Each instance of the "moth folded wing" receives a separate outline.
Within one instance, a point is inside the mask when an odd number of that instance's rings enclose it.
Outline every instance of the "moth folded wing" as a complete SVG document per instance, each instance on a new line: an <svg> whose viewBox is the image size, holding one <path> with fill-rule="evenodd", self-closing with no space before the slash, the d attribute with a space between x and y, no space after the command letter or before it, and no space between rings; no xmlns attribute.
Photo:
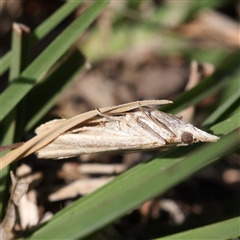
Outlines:
<svg viewBox="0 0 240 240"><path fill-rule="evenodd" d="M107 134L92 135L81 133L77 134L66 134L62 135L57 138L52 142L43 148L37 151L36 154L38 158L52 158L59 159L68 158L83 154L92 153L97 153L115 151L128 151L135 150L140 149L138 150L160 147L155 143L150 140L142 137L143 136L126 136L111 134L105 135Z"/></svg>
<svg viewBox="0 0 240 240"><path fill-rule="evenodd" d="M69 134L65 134L60 136L46 146L42 148L36 152L36 156L39 158L52 158L59 159L73 157L78 155L81 150L73 146L76 144L73 140L69 139L69 135L72 136Z"/></svg>

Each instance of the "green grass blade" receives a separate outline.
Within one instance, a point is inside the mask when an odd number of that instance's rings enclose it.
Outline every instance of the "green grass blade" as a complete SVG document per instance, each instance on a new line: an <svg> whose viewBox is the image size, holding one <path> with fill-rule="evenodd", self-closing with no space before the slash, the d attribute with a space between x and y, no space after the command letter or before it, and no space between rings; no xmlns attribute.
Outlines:
<svg viewBox="0 0 240 240"><path fill-rule="evenodd" d="M16 105L32 88L46 73L53 65L67 50L77 39L95 19L106 5L109 1L97 1L92 5L77 19L46 49L41 54L21 75L18 79L13 82L1 95L1 100L4 104L2 105L1 118L2 120Z"/></svg>
<svg viewBox="0 0 240 240"><path fill-rule="evenodd" d="M81 71L84 64L84 58L82 54L76 49L67 59L64 56L64 61L45 79L28 93L26 97L27 100L26 107L29 110L24 114L27 120L25 124L25 131L27 132L36 125L39 121L50 109L54 104L56 100L59 95L70 83L73 78Z"/></svg>
<svg viewBox="0 0 240 240"><path fill-rule="evenodd" d="M204 9L219 8L220 8L227 4L227 1L225 0L220 0L218 1L194 1L194 4L192 5L187 17L186 20L190 20L190 19L195 17L197 14L199 12Z"/></svg>
<svg viewBox="0 0 240 240"><path fill-rule="evenodd" d="M67 1L64 5L48 18L38 27L36 28L31 37L31 44L33 44L37 41L41 39L45 36L52 30L64 19L68 16L75 10L77 9L77 7L85 0L79 0L77 1Z"/></svg>
<svg viewBox="0 0 240 240"><path fill-rule="evenodd" d="M187 231L181 233L168 236L162 238L158 238L158 240L181 240L192 239L197 240L208 239L212 239L223 240L236 238L240 236L240 217L236 217L228 220L216 223L202 227Z"/></svg>
<svg viewBox="0 0 240 240"><path fill-rule="evenodd" d="M175 100L173 105L169 105L162 108L161 109L168 112L175 113L179 112L189 106L195 104L201 100L202 100L211 94L215 93L221 88L225 86L232 78L236 76L237 73L239 73L239 66L240 52L236 52L238 53L233 54L225 60L212 76L202 82L192 89L185 93L180 96Z"/></svg>
<svg viewBox="0 0 240 240"><path fill-rule="evenodd" d="M31 45L32 45L37 41L42 39L44 37L53 29L65 18L75 10L83 1L84 0L80 0L76 1L69 1L66 3L59 9L46 20L38 27L35 30L32 34L31 39L30 37ZM0 60L1 71L0 74L1 75L9 68L12 54L12 51L10 51L4 55Z"/></svg>
<svg viewBox="0 0 240 240"><path fill-rule="evenodd" d="M235 132L221 138L219 142L212 144L206 144L196 150L198 146L196 145L185 148L179 148L169 151L146 163L143 163L116 178L110 183L99 189L93 193L77 201L54 216L46 225L35 232L29 239L62 239L66 238L71 239L80 239L89 235L110 223L147 200L164 192L200 169L211 163L220 157L237 149L238 147L238 134ZM60 228L62 231L55 231Z"/></svg>
<svg viewBox="0 0 240 240"><path fill-rule="evenodd" d="M235 102L238 102L239 105L240 96L240 92L238 88L235 93L228 99L227 99L225 103L224 103L216 109L206 121L204 121L203 126L207 126L212 125L226 112L232 107ZM239 78L239 74L237 77Z"/></svg>
<svg viewBox="0 0 240 240"><path fill-rule="evenodd" d="M12 29L12 50L13 56L11 64L9 80L9 82L11 82L20 75L20 74L27 65L28 47L28 43L29 31L26 27L19 24L14 23ZM14 109L12 109L7 116L1 123L1 130L0 137L2 146L3 145L9 144L14 142L15 122L16 113Z"/></svg>
<svg viewBox="0 0 240 240"><path fill-rule="evenodd" d="M227 134L240 127L240 113L239 113L217 124L210 128L211 132L212 130L214 134L219 135L223 135Z"/></svg>
<svg viewBox="0 0 240 240"><path fill-rule="evenodd" d="M27 62L28 57L29 39L29 34L30 30L26 27L20 24L14 23L12 29L13 27L12 38L12 44L11 49L12 47L12 53L13 57L11 62L10 77L9 77L11 82L12 81L18 77L22 71L26 68L28 61Z"/></svg>
<svg viewBox="0 0 240 240"><path fill-rule="evenodd" d="M28 65L29 49L29 41L30 29L24 25L15 23L13 25L12 48L11 46L12 51L12 55L11 62L9 77L11 82L13 81L20 76L20 75ZM23 129L21 129L21 126L24 120L25 116L23 113L24 108L24 104L23 103L18 105L17 110L15 109L12 110L12 114L15 112L12 116L12 120L16 122L15 131L14 130L13 135L14 137L13 142L20 141L22 136ZM10 121L9 119L6 121ZM4 121L6 120L5 118Z"/></svg>
<svg viewBox="0 0 240 240"><path fill-rule="evenodd" d="M12 59L9 77L9 82L13 81L13 79L19 76L22 70L26 67L27 63L28 49L28 37L29 33L26 28L21 25L14 23L12 29L12 45L11 43L13 59ZM5 121L1 121L0 128L1 129L0 134L0 139L1 145L5 145L13 143L16 139L15 133L16 125L16 117L17 115L15 109L12 109L4 120ZM0 185L0 220L2 220L4 214L3 210L7 204L7 200L6 200L9 196L9 192L8 190L10 182L9 175L10 166L0 172L0 180L1 178ZM0 152L0 156L1 158L4 152Z"/></svg>
<svg viewBox="0 0 240 240"><path fill-rule="evenodd" d="M218 0L220 1L209 1L205 2L199 1L191 1L183 2L181 1L168 4L161 4L152 15L149 16L149 20L148 21L154 22L160 25L172 26L176 26L172 24L174 24L178 23L179 24L185 21L187 21L194 17L199 12L203 10L204 9L217 8L222 6L227 3L224 2L226 1L222 1ZM174 15L174 18L170 17Z"/></svg>
<svg viewBox="0 0 240 240"><path fill-rule="evenodd" d="M8 201L8 197L6 193L6 190L9 186L10 185L8 179L9 181L9 170L10 166L8 166L1 170L0 175L1 182L0 187L0 221L1 223L3 219L5 214L4 210L7 205ZM1 158L3 154L0 151L0 156Z"/></svg>

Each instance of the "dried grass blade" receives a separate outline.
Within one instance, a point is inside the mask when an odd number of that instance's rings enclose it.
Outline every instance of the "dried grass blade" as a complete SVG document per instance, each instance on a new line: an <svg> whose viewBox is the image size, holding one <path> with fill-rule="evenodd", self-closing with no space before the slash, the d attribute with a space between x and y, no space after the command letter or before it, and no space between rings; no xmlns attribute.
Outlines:
<svg viewBox="0 0 240 240"><path fill-rule="evenodd" d="M67 131L77 125L98 115L98 110L93 110L76 116L67 120L53 128L46 131L41 134L36 136L22 145L18 148L10 152L1 158L0 163L0 170L7 166L12 162L18 160L27 156L33 153L42 148L51 142L63 133ZM144 101L138 101L120 105L116 106L101 108L99 109L101 113L123 113L135 109L139 107L139 102L141 106L158 105L162 105L172 103L171 101L165 100L146 100Z"/></svg>

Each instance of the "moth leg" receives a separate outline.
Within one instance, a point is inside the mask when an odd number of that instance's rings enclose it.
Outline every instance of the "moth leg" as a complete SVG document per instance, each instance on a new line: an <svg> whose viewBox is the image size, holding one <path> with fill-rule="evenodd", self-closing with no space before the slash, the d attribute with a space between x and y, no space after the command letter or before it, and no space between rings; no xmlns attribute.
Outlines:
<svg viewBox="0 0 240 240"><path fill-rule="evenodd" d="M132 128L141 135L142 135L149 139L149 138L154 142L159 143L160 141L161 145L166 145L167 141L163 138L152 128L139 117L134 117L134 115L130 114L128 115L133 119L129 122Z"/></svg>
<svg viewBox="0 0 240 240"><path fill-rule="evenodd" d="M150 116L152 121L158 126L162 127L166 130L174 137L176 137L176 134L162 121L158 118L157 118L153 115L154 116Z"/></svg>
<svg viewBox="0 0 240 240"><path fill-rule="evenodd" d="M146 111L144 111L140 103L141 102L138 102L139 106L139 108L144 115L151 121L155 124L159 126L159 125L169 132L171 132L169 133L175 137L176 135L175 133L170 130L172 129L170 129L161 121L153 116L149 115L152 113L150 111L150 114L147 114ZM157 110L155 109L155 111L159 111ZM159 133L158 135L160 136Z"/></svg>
<svg viewBox="0 0 240 240"><path fill-rule="evenodd" d="M152 119L143 109L139 101L138 102L140 111L149 119L152 120Z"/></svg>
<svg viewBox="0 0 240 240"><path fill-rule="evenodd" d="M102 113L97 107L96 110L100 116L104 117L109 120L111 121L112 120L116 121L118 129L121 130L120 125L120 117L119 119L114 116L114 114L104 113ZM123 120L122 117L124 114L124 113L120 114L116 114L118 115L122 115L121 117L121 121Z"/></svg>

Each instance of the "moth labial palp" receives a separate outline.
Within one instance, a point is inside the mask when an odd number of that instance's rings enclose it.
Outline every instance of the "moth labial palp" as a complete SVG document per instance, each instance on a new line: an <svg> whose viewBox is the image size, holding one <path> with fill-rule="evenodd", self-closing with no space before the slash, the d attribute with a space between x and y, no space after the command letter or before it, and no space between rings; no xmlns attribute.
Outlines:
<svg viewBox="0 0 240 240"><path fill-rule="evenodd" d="M187 132L183 132L181 135L181 139L184 144L190 144L194 142L193 135L191 133Z"/></svg>

